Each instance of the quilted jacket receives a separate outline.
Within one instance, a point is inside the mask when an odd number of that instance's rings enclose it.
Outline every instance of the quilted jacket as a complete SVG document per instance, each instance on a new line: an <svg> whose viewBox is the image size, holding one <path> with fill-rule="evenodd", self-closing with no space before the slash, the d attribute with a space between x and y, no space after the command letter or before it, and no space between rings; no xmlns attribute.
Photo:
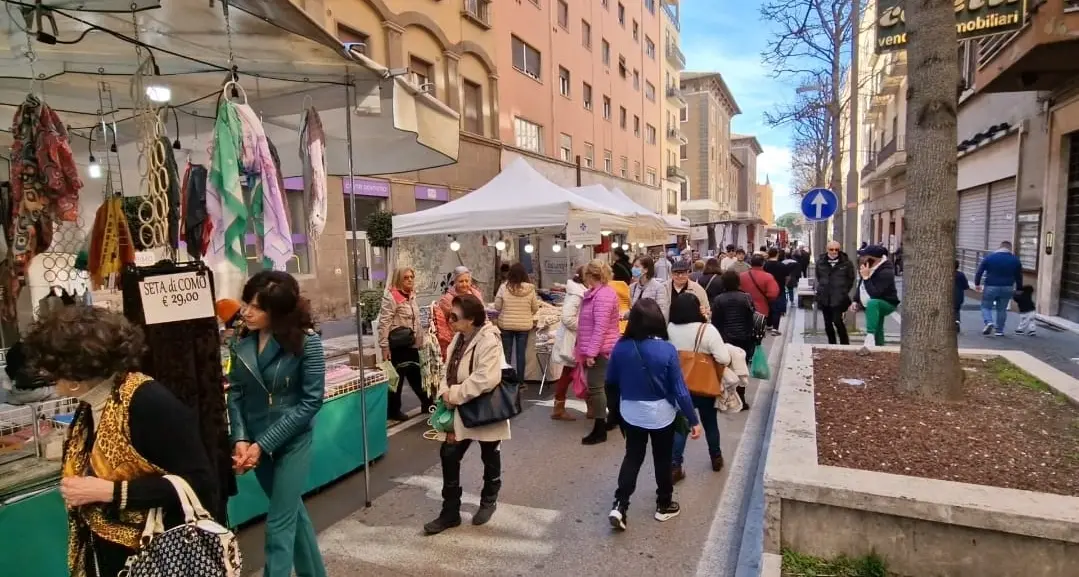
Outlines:
<svg viewBox="0 0 1079 577"><path fill-rule="evenodd" d="M577 357L582 358L609 357L610 353L620 336L619 329L619 304L618 297L613 288L605 284L594 287L586 292L581 302L578 320L578 330L575 351Z"/></svg>
<svg viewBox="0 0 1079 577"><path fill-rule="evenodd" d="M530 283L523 283L515 289L511 289L505 282L499 289L494 302L494 308L499 311L498 325L502 330L515 331L530 331L534 325L533 317L539 308L539 299L534 285Z"/></svg>

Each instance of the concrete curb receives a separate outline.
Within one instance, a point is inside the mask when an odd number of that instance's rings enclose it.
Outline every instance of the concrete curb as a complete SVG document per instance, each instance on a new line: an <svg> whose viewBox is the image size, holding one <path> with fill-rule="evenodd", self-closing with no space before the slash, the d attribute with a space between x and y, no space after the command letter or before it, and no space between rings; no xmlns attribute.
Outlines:
<svg viewBox="0 0 1079 577"><path fill-rule="evenodd" d="M743 549L747 546L745 536L747 531L751 534L763 530L763 523L752 521L752 513L757 507L763 520L763 487L760 487L761 496L759 506L755 507L754 498L763 471L761 454L770 425L778 375L782 372L782 357L789 339L797 332L793 329L797 315L786 315L782 329L783 335L769 353L769 364L772 369L772 378L760 384L753 399L751 411L736 452L729 464L728 480L711 525L697 568L697 577L727 577L745 575L757 575L760 571L748 573L742 567ZM759 552L754 567L759 560Z"/></svg>
<svg viewBox="0 0 1079 577"><path fill-rule="evenodd" d="M1079 334L1079 324L1059 317L1039 314L1035 314L1035 319L1040 322L1053 327L1076 334Z"/></svg>

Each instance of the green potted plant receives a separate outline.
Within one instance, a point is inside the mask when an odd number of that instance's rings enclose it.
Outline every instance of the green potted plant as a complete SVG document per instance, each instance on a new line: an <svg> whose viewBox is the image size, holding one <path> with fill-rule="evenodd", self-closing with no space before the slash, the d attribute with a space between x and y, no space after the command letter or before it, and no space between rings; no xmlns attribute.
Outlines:
<svg viewBox="0 0 1079 577"><path fill-rule="evenodd" d="M370 326L378 318L381 306L383 291L375 289L365 289L359 292L358 305L360 309L360 317L365 326Z"/></svg>
<svg viewBox="0 0 1079 577"><path fill-rule="evenodd" d="M372 247L387 249L392 246L393 236L392 223L393 213L385 210L378 210L369 214L367 225L367 235L368 241Z"/></svg>

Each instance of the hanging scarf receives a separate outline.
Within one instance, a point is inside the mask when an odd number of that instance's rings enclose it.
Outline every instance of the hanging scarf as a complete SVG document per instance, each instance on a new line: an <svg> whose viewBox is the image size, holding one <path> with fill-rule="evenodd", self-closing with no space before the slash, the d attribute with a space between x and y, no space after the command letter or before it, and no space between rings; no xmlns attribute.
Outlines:
<svg viewBox="0 0 1079 577"><path fill-rule="evenodd" d="M138 388L152 379L142 373L130 373L102 409L100 423L95 423L92 406L84 402L79 405L65 442L62 463L63 477L85 476L90 475L109 481L128 481L151 475L162 475L166 472L154 465L136 451L132 444L129 425L129 415L131 400ZM86 577L88 563L92 563L92 539L101 539L137 550L145 523L147 510L117 510L113 505L95 504L68 510L68 565L72 577ZM111 386L108 382L97 386Z"/></svg>
<svg viewBox="0 0 1079 577"><path fill-rule="evenodd" d="M284 192L279 185L277 168L274 164L262 124L254 110L246 104L236 104L235 108L241 121L243 150L241 169L253 179L251 190L251 205L256 237L261 240L264 267L276 270L286 270L287 263L295 254L285 209Z"/></svg>
<svg viewBox="0 0 1079 577"><path fill-rule="evenodd" d="M303 168L303 180L305 188L305 200L309 222L307 222L309 242L315 242L325 229L328 208L327 195L327 179L325 161L325 137L320 117L316 109L311 106L306 112L301 130L300 152Z"/></svg>
<svg viewBox="0 0 1079 577"><path fill-rule="evenodd" d="M103 202L96 212L91 232L88 265L93 289L99 289L105 286L115 286L108 281L116 279L125 265L135 263L135 247L123 206L125 200L120 196L112 196Z"/></svg>
<svg viewBox="0 0 1079 577"><path fill-rule="evenodd" d="M224 261L246 277L247 273L247 261L245 255L245 239L248 215L241 186L240 171L240 157L242 153L240 142L243 130L235 104L223 98L219 105L210 150L210 165L206 196L206 207L211 226L211 233L208 256L218 262Z"/></svg>
<svg viewBox="0 0 1079 577"><path fill-rule="evenodd" d="M195 259L201 259L208 251L212 230L212 223L207 213L207 168L202 165L188 163L183 180L182 198L183 214L183 224L181 232L181 238L186 244L188 254Z"/></svg>

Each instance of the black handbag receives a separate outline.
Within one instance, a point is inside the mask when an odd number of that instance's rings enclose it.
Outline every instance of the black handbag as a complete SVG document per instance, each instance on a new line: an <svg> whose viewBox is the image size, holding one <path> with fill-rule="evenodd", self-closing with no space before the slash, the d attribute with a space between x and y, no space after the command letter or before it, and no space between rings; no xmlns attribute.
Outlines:
<svg viewBox="0 0 1079 577"><path fill-rule="evenodd" d="M522 412L519 387L516 373L513 368L502 369L501 382L491 390L484 393L457 407L457 412L461 419L462 424L467 428L474 428L509 420L518 415ZM469 374L473 372L475 351L473 348L469 366Z"/></svg>
<svg viewBox="0 0 1079 577"><path fill-rule="evenodd" d="M415 334L412 328L403 326L398 326L389 331L388 338L388 344L390 349L411 348L415 348Z"/></svg>

